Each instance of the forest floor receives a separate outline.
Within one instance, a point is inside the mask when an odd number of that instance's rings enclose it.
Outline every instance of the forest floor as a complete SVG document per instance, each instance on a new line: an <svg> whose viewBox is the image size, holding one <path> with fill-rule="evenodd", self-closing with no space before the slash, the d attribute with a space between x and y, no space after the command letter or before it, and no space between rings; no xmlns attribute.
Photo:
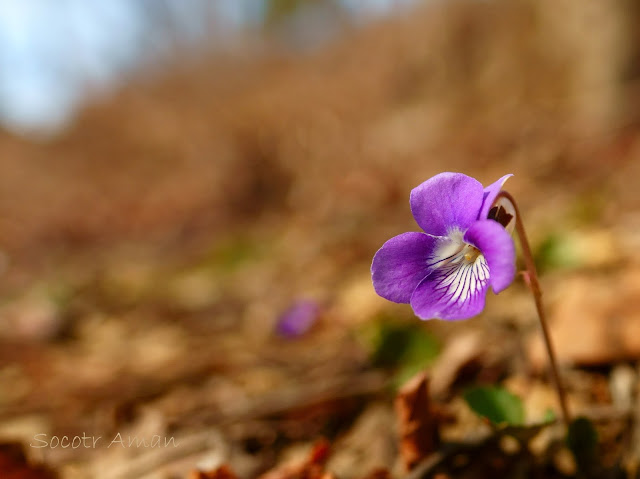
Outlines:
<svg viewBox="0 0 640 479"><path fill-rule="evenodd" d="M472 5L391 20L355 31L320 51L300 56L283 55L256 61L249 54L181 66L157 79L132 79L131 85L85 110L70 130L57 139L36 143L0 135L0 442L0 476L18 478L239 478L492 477L640 477L640 255L640 130L631 122L582 122L564 102L548 107L564 77L551 79L548 63L531 65L516 43L495 51L484 35L507 35L520 12L508 6L504 22ZM373 254L390 236L417 229L408 206L409 190L440 171L461 171L488 184L507 173L515 173L505 186L518 200L534 250L571 413L589 417L599 434L589 465L569 453L530 292L520 276L500 295L489 294L484 312L465 322L419 321L408 306L388 303L373 292L369 269ZM470 386L501 385L524 400L525 422L517 430L493 426L473 413L463 398ZM505 82L482 83L482 68L461 53L477 41L497 58L508 58ZM285 335L282 322L292 310L299 332ZM433 26L444 18L452 27L447 35ZM535 79L515 74L525 68L537 71Z"/></svg>

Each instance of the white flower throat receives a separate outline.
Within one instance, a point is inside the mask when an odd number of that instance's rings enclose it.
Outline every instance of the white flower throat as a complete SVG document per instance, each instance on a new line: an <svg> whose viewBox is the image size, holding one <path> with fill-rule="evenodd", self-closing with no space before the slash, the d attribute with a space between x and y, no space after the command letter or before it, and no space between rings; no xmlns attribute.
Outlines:
<svg viewBox="0 0 640 479"><path fill-rule="evenodd" d="M449 232L448 236L443 238L435 251L434 255L430 260L430 266L436 269L452 265L473 264L480 258L484 259L484 257L479 249L472 245L465 242L463 238L464 233L458 229L454 229Z"/></svg>
<svg viewBox="0 0 640 479"><path fill-rule="evenodd" d="M430 259L429 264L433 269L432 275L438 284L436 289L449 304L457 302L464 302L474 297L482 289L489 278L489 269L485 257L478 248L465 242L463 238L464 232L454 228L446 237L441 240L441 244L436 248L434 256Z"/></svg>

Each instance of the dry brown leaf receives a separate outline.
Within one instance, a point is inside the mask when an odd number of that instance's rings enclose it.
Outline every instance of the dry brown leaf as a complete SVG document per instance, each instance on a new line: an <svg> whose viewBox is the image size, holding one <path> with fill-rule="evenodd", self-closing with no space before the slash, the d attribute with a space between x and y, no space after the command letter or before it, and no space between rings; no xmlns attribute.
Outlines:
<svg viewBox="0 0 640 479"><path fill-rule="evenodd" d="M438 358L431 371L430 387L432 396L440 398L443 395L447 394L452 386L458 378L461 372L468 366L476 362L480 361L486 350L486 346L483 342L481 335L476 331L468 331L452 338Z"/></svg>
<svg viewBox="0 0 640 479"><path fill-rule="evenodd" d="M260 479L332 479L334 475L324 470L324 465L329 457L330 449L330 445L324 438L315 443L306 461L301 464L293 465L287 465L271 470L260 476Z"/></svg>
<svg viewBox="0 0 640 479"><path fill-rule="evenodd" d="M561 362L583 365L595 365L621 361L640 357L640 269L634 268L609 277L604 276L592 277L577 276L565 279L554 294L558 298L553 306L550 323L551 333L558 358ZM547 360L540 333L532 337L529 349L530 363L537 369L544 367Z"/></svg>
<svg viewBox="0 0 640 479"><path fill-rule="evenodd" d="M391 473L388 469L384 468L378 468L373 470L365 476L364 475L363 479L391 479L392 477Z"/></svg>
<svg viewBox="0 0 640 479"><path fill-rule="evenodd" d="M21 445L17 443L4 443L0 445L0 477L4 479L55 479L58 477L56 473L42 466L33 466L28 463Z"/></svg>
<svg viewBox="0 0 640 479"><path fill-rule="evenodd" d="M413 469L419 462L437 449L440 441L438 426L438 416L431 405L428 390L428 379L426 373L422 372L416 375L400 389L395 401L395 407L399 422L400 444L400 451L403 462L407 470Z"/></svg>
<svg viewBox="0 0 640 479"><path fill-rule="evenodd" d="M226 465L222 465L215 469L210 471L204 471L194 470L190 472L188 479L237 479L237 476L229 466L225 464Z"/></svg>
<svg viewBox="0 0 640 479"><path fill-rule="evenodd" d="M390 404L379 402L367 407L349 429L333 446L334 451L327 465L330 470L340 477L357 477L368 471L376 471L388 469L394 466L397 458L396 443L397 439L394 426L395 420L394 413Z"/></svg>

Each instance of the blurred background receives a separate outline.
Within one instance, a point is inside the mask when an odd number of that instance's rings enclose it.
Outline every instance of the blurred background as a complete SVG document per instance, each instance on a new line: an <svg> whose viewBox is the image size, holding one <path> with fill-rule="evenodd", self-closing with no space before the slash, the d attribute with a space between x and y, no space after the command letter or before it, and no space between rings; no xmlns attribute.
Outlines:
<svg viewBox="0 0 640 479"><path fill-rule="evenodd" d="M368 269L374 253L391 235L418 230L408 208L409 190L441 171L462 171L488 185L508 172L515 175L505 186L519 201L541 271L559 356L568 371L572 400L578 408L614 402L606 382L618 367L634 368L640 353L640 148L640 8L632 1L524 0L112 0L105 2L26 0L0 0L0 439L24 444L27 456L67 477L185 477L190 469L230 463L242 477L251 477L278 465L290 450L324 436L339 445L332 467L340 477L362 477L371 467L397 464L391 391L415 372L434 365L460 336L471 334L499 350L473 349L470 357L483 357L468 381L509 380L548 392L532 302L521 280L499 296L489 295L487 309L480 317L463 323L419 322L407 306L389 304L374 294ZM157 435L177 437L186 446L173 450L28 448L35 434L80 435ZM436 392L455 403L453 378ZM542 414L548 405L535 403L530 410Z"/></svg>

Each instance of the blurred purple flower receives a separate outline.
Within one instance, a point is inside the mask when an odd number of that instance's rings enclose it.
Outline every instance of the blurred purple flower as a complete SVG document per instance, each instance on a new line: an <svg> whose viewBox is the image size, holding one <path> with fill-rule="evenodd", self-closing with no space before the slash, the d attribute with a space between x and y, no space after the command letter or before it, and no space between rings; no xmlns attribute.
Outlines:
<svg viewBox="0 0 640 479"><path fill-rule="evenodd" d="M481 312L485 304L485 295L490 285L496 294L510 285L515 275L515 247L508 228L513 226L515 213L504 207L493 204L504 183L511 175L507 175L485 188L475 179L460 173L441 173L431 178L412 190L410 197L411 210L415 220L425 232L408 232L389 239L375 255L370 269L375 291L384 298L397 303L409 303L417 316L422 319L434 318L452 320L469 318Z"/></svg>
<svg viewBox="0 0 640 479"><path fill-rule="evenodd" d="M303 335L311 328L318 318L320 311L319 305L315 302L310 300L299 300L295 302L280 316L276 325L276 331L278 335L289 338L294 338Z"/></svg>

